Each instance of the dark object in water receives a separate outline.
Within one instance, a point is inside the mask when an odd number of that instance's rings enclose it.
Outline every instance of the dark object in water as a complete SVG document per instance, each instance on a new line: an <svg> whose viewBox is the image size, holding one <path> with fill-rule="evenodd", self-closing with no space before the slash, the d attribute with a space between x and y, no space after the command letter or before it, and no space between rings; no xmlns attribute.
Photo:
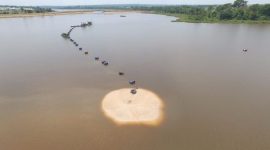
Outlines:
<svg viewBox="0 0 270 150"><path fill-rule="evenodd" d="M79 50L82 50L82 48L79 48Z"/></svg>
<svg viewBox="0 0 270 150"><path fill-rule="evenodd" d="M81 26L82 27L91 26L92 25L92 21L91 23L90 21L86 23L81 23L80 27Z"/></svg>
<svg viewBox="0 0 270 150"><path fill-rule="evenodd" d="M121 76L125 74L122 72L117 73Z"/></svg>
<svg viewBox="0 0 270 150"><path fill-rule="evenodd" d="M135 80L131 80L130 82L129 80L129 84L133 85L137 83L136 82Z"/></svg>
<svg viewBox="0 0 270 150"><path fill-rule="evenodd" d="M86 55L89 53L87 51L83 53Z"/></svg>
<svg viewBox="0 0 270 150"><path fill-rule="evenodd" d="M135 94L137 93L137 90L136 89L132 89L130 92L130 93Z"/></svg>
<svg viewBox="0 0 270 150"><path fill-rule="evenodd" d="M120 15L120 17L127 17L124 15Z"/></svg>
<svg viewBox="0 0 270 150"><path fill-rule="evenodd" d="M64 38L69 38L69 34L67 33L63 33L60 35Z"/></svg>
<svg viewBox="0 0 270 150"><path fill-rule="evenodd" d="M107 61L102 61L102 63L105 67L106 66L109 64Z"/></svg>
<svg viewBox="0 0 270 150"><path fill-rule="evenodd" d="M95 61L96 59L98 62L99 58L100 57L95 57Z"/></svg>
<svg viewBox="0 0 270 150"><path fill-rule="evenodd" d="M79 44L75 44L76 48L78 45Z"/></svg>
<svg viewBox="0 0 270 150"><path fill-rule="evenodd" d="M69 40L73 42L75 40L71 39Z"/></svg>
<svg viewBox="0 0 270 150"><path fill-rule="evenodd" d="M247 52L249 50L247 49L243 49L243 52Z"/></svg>

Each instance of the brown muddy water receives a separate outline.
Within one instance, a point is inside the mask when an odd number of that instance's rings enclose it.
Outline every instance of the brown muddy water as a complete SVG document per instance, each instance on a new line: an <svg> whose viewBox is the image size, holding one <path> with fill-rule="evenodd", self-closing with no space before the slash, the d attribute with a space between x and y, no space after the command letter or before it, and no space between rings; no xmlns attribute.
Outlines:
<svg viewBox="0 0 270 150"><path fill-rule="evenodd" d="M147 14L129 13L125 19L118 16L121 14L93 14L24 18L0 19L0 150L153 150L270 150L270 25L204 24L178 23L169 22L175 18L164 16ZM140 87L153 91L164 101L164 119L159 126L131 125L117 125L103 114L101 107L101 103L104 96L111 91L129 87L127 81L119 76L113 70L125 72L128 79L135 79ZM83 29L78 28L73 31L72 36L85 50L89 51L89 55L85 56L68 41L63 39L60 34L68 30L69 26L88 20L93 21L93 26ZM107 68L94 61L93 56L98 56L111 62ZM241 51L245 48L249 49L247 53Z"/></svg>

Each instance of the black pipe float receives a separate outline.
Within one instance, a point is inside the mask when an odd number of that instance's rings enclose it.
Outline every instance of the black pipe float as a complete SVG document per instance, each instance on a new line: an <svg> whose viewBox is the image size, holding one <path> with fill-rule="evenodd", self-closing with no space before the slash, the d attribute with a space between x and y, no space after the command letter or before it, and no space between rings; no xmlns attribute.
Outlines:
<svg viewBox="0 0 270 150"><path fill-rule="evenodd" d="M106 66L110 64L106 61L102 61L102 63L105 67Z"/></svg>
<svg viewBox="0 0 270 150"><path fill-rule="evenodd" d="M135 89L131 89L130 93L135 94L137 93L137 90Z"/></svg>
<svg viewBox="0 0 270 150"><path fill-rule="evenodd" d="M247 49L243 49L243 52L247 52L249 50Z"/></svg>
<svg viewBox="0 0 270 150"><path fill-rule="evenodd" d="M89 53L87 51L83 53L86 55Z"/></svg>
<svg viewBox="0 0 270 150"><path fill-rule="evenodd" d="M82 50L82 48L79 48L79 50Z"/></svg>
<svg viewBox="0 0 270 150"><path fill-rule="evenodd" d="M121 76L125 74L123 72L119 72L119 73L117 74Z"/></svg>
<svg viewBox="0 0 270 150"><path fill-rule="evenodd" d="M98 61L99 59L99 57L95 57L95 60Z"/></svg>
<svg viewBox="0 0 270 150"><path fill-rule="evenodd" d="M136 83L136 81L134 80L130 80L129 83L131 85L135 85Z"/></svg>

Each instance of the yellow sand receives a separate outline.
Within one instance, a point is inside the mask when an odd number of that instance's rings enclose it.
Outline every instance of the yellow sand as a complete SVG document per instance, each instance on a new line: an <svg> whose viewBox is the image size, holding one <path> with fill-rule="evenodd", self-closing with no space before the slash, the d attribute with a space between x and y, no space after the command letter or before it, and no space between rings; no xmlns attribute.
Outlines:
<svg viewBox="0 0 270 150"><path fill-rule="evenodd" d="M163 116L163 103L162 101L157 95L150 91L143 89L139 89L137 90L137 94L134 95L130 93L130 89L120 89L111 92L107 94L104 98L102 102L102 109L106 116L111 119L116 123L121 125L122 124L133 124L154 125L152 126L158 125L161 123Z"/></svg>

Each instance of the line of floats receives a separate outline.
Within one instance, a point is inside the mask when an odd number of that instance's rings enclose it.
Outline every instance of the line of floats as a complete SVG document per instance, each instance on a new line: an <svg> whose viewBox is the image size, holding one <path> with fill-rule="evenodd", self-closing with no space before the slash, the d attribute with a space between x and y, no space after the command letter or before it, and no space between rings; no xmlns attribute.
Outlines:
<svg viewBox="0 0 270 150"><path fill-rule="evenodd" d="M72 28L66 33L62 33L61 36L66 39L69 39L71 43L72 42L76 47L79 47L79 50L82 51L83 49L83 48L78 46L80 45L73 39L72 39L70 35L72 31L76 28L82 28L87 27L92 25L92 22L88 21L90 22L82 23L79 25L75 25L70 27ZM132 87L130 91L130 93L134 95L138 93L137 92L138 87L136 85L136 81L134 80L129 80L128 82ZM94 58L95 61L100 61L102 65L107 66L109 65L109 62L105 60L101 60L100 57L96 56ZM123 72L118 72L119 77L120 76L124 76L126 74ZM89 54L88 51L85 51L84 54L87 55Z"/></svg>

